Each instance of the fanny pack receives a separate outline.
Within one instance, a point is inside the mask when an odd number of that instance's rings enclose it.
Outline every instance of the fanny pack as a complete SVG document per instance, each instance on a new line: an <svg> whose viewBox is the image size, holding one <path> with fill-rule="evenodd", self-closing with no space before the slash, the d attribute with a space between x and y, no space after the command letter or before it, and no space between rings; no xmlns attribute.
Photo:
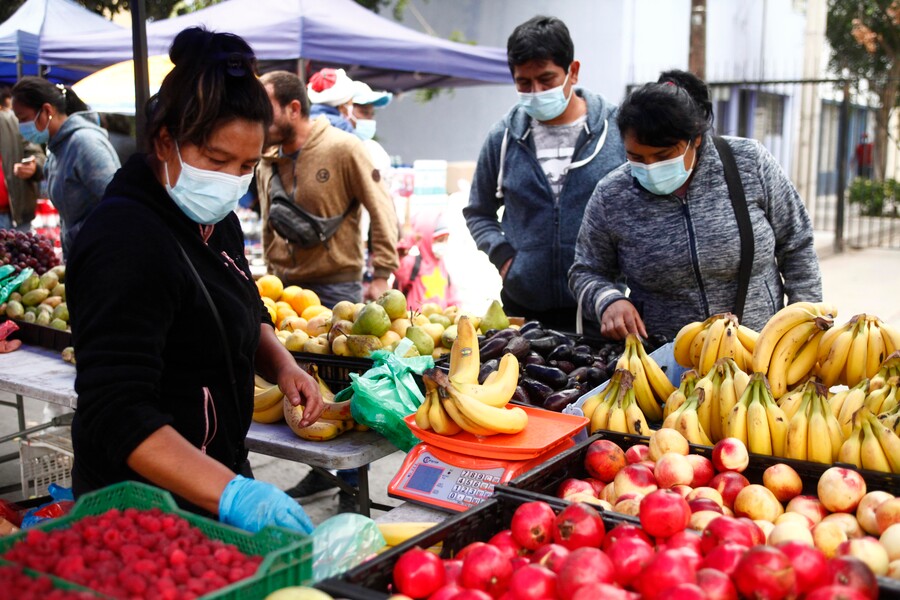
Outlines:
<svg viewBox="0 0 900 600"><path fill-rule="evenodd" d="M353 200L342 215L334 217L320 217L309 213L295 203L285 190L278 172L277 165L272 164L273 175L270 185L270 201L268 221L274 231L281 237L303 249L314 247L321 244L328 248L327 242L336 232L343 221L357 205L357 199Z"/></svg>

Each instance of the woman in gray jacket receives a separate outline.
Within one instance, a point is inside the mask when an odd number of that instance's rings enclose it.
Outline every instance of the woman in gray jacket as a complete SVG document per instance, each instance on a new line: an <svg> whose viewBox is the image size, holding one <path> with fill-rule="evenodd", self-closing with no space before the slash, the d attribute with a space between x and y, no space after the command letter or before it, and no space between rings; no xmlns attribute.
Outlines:
<svg viewBox="0 0 900 600"><path fill-rule="evenodd" d="M629 333L658 334L672 339L682 326L720 312L732 312L737 304L741 239L721 160L709 131L713 113L706 85L695 76L681 71L668 71L658 81L634 90L620 107L617 119L629 162L608 174L597 186L586 208L576 247L575 261L569 272L569 284L586 317L600 322L602 335L619 340ZM730 137L725 139L733 154L746 199L755 247L741 323L758 331L787 301L821 301L821 279L809 217L797 192L772 155L756 140ZM623 280L631 292L626 296Z"/></svg>

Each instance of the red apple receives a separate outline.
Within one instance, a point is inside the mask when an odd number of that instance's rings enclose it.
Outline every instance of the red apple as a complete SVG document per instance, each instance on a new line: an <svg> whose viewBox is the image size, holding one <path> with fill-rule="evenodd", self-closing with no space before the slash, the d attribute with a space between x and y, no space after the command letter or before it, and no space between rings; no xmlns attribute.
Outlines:
<svg viewBox="0 0 900 600"><path fill-rule="evenodd" d="M635 581L635 586L644 598L654 600L665 590L683 583L696 583L696 573L690 563L682 554L680 550L665 550L656 554L644 569Z"/></svg>
<svg viewBox="0 0 900 600"><path fill-rule="evenodd" d="M734 471L726 471L718 474L710 481L709 486L717 490L722 495L724 506L733 509L735 499L738 493L745 487L750 484L746 477L739 473Z"/></svg>
<svg viewBox="0 0 900 600"><path fill-rule="evenodd" d="M640 538L634 537L625 537L612 544L606 552L615 567L615 582L627 588L655 554L654 548Z"/></svg>
<svg viewBox="0 0 900 600"><path fill-rule="evenodd" d="M870 596L854 588L843 585L829 585L817 589L805 597L805 600L867 600Z"/></svg>
<svg viewBox="0 0 900 600"><path fill-rule="evenodd" d="M607 555L597 548L593 547L583 547L571 552L559 573L557 583L557 595L562 600L571 600L579 588L586 585L598 583L612 583L614 579L614 565Z"/></svg>
<svg viewBox="0 0 900 600"><path fill-rule="evenodd" d="M588 504L581 503L570 505L563 509L556 518L554 532L554 542L572 550L585 547L599 548L605 535L605 526L598 512Z"/></svg>
<svg viewBox="0 0 900 600"><path fill-rule="evenodd" d="M696 454L688 454L686 457L691 464L695 476L689 485L693 488L707 486L709 482L715 474L714 466L710 460L704 456Z"/></svg>
<svg viewBox="0 0 900 600"><path fill-rule="evenodd" d="M495 546L488 544L469 551L464 560L460 580L463 587L484 591L494 598L498 598L507 590L513 571L511 563L503 552Z"/></svg>
<svg viewBox="0 0 900 600"><path fill-rule="evenodd" d="M696 551L699 556L701 544L701 536L694 531L684 530L664 540L658 540L659 544L659 549L672 549L685 547Z"/></svg>
<svg viewBox="0 0 900 600"><path fill-rule="evenodd" d="M802 595L812 591L826 583L828 572L828 560L821 551L802 542L793 541L781 543L775 546L789 558L794 568L796 579L796 591Z"/></svg>
<svg viewBox="0 0 900 600"><path fill-rule="evenodd" d="M526 502L518 507L512 517L510 529L512 533L512 538L521 546L529 550L535 550L544 544L552 541L555 528L556 515L550 505L543 501Z"/></svg>
<svg viewBox="0 0 900 600"><path fill-rule="evenodd" d="M747 551L736 567L733 577L735 586L739 594L746 597L758 597L776 600L790 596L796 583L796 576L790 560L787 555L775 548L767 546L756 546Z"/></svg>
<svg viewBox="0 0 900 600"><path fill-rule="evenodd" d="M737 592L729 576L722 572L708 568L703 568L697 571L697 585L703 590L706 600L738 600Z"/></svg>
<svg viewBox="0 0 900 600"><path fill-rule="evenodd" d="M687 501L679 494L670 490L658 490L649 494L641 501L640 510L641 525L649 535L659 538L667 538L685 529L690 521L691 511Z"/></svg>
<svg viewBox="0 0 900 600"><path fill-rule="evenodd" d="M712 548L705 556L700 569L713 569L721 572L729 576L732 576L738 564L749 547L739 543L728 541Z"/></svg>
<svg viewBox="0 0 900 600"><path fill-rule="evenodd" d="M509 589L513 597L517 600L544 600L548 598L552 598L556 595L557 575L551 570L536 564L532 564L523 567L514 572L510 580Z"/></svg>
<svg viewBox="0 0 900 600"><path fill-rule="evenodd" d="M564 563L570 552L566 547L554 543L550 543L542 546L535 551L531 558L532 562L548 568L557 574Z"/></svg>
<svg viewBox="0 0 900 600"><path fill-rule="evenodd" d="M625 452L616 444L608 440L597 440L588 447L585 457L585 467L590 476L606 483L612 482L616 475L627 463Z"/></svg>

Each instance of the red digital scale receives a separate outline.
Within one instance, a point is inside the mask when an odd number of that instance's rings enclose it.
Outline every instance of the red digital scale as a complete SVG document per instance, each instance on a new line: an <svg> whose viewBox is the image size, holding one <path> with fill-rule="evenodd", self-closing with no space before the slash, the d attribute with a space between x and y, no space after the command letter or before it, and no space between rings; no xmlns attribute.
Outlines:
<svg viewBox="0 0 900 600"><path fill-rule="evenodd" d="M404 418L412 433L423 442L411 449L398 472L387 487L390 496L450 512L463 511L479 504L492 496L496 485L505 483L574 445L574 437L589 423L587 418L523 406L529 418L527 427L517 435L501 434L482 438L464 431L450 437L419 428L415 423L415 414Z"/></svg>

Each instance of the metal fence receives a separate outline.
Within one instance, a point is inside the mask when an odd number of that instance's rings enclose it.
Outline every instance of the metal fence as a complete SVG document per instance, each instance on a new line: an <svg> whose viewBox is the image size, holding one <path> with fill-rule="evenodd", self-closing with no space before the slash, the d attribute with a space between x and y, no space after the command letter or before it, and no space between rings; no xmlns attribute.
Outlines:
<svg viewBox="0 0 900 600"><path fill-rule="evenodd" d="M837 79L795 80L721 81L709 83L714 104L716 134L756 138L768 148L794 183L805 202L816 231L833 233L835 248L879 246L900 249L900 145L897 138L897 115L885 126L884 115L878 115L880 105L877 96L866 92L866 82Z"/></svg>

